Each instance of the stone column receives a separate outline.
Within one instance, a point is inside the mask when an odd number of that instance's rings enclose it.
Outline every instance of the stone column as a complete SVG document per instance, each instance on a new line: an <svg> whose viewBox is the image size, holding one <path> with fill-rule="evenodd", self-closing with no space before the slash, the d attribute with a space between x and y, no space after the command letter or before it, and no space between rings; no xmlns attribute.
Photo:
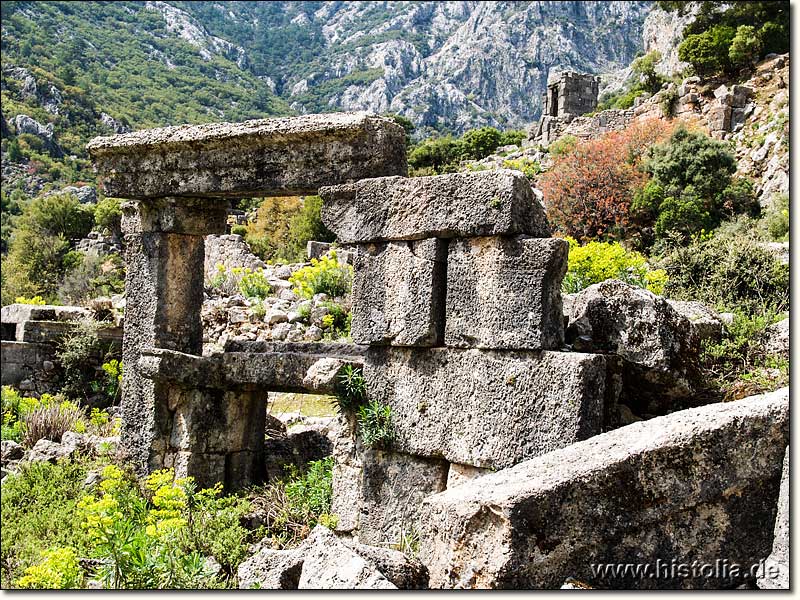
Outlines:
<svg viewBox="0 0 800 600"><path fill-rule="evenodd" d="M149 380L141 375L137 364L143 348L162 348L198 355L202 353L202 329L200 313L203 300L204 256L204 235L224 232L228 201L176 198L125 202L123 209L123 230L126 246L125 256L127 265L126 284L127 297L123 346L124 375L121 409L122 417L121 450L137 471L142 474L164 467L173 421L170 409L170 385Z"/></svg>

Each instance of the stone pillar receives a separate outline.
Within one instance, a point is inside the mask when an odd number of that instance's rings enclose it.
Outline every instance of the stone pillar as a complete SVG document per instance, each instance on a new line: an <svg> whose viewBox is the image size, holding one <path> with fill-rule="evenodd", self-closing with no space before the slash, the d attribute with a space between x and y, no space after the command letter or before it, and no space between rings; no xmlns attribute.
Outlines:
<svg viewBox="0 0 800 600"><path fill-rule="evenodd" d="M123 207L123 229L126 246L125 256L127 265L126 284L127 299L123 345L124 376L121 409L122 416L121 451L141 474L164 467L173 420L170 411L170 386L147 379L139 373L138 360L144 348L161 348L199 355L202 351L202 328L200 314L203 300L204 256L204 235L224 232L227 202L180 198L160 199L125 203Z"/></svg>

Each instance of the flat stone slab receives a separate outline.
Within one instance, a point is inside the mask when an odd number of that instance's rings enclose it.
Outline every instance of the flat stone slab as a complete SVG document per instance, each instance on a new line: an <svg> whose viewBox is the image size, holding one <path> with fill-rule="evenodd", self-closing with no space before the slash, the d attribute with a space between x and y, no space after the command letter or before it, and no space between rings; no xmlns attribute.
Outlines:
<svg viewBox="0 0 800 600"><path fill-rule="evenodd" d="M561 288L561 283L567 268L568 244L564 239L493 236L451 240L448 250L445 340L446 346L503 349L560 349L564 342L564 333Z"/></svg>
<svg viewBox="0 0 800 600"><path fill-rule="evenodd" d="M171 196L216 197L241 197L315 194L321 186L338 184L369 177L407 174L404 130L391 119L359 113L334 113L247 121L243 123L222 123L174 126L92 139L86 147L108 195L139 199Z"/></svg>
<svg viewBox="0 0 800 600"><path fill-rule="evenodd" d="M759 562L770 552L783 456L789 436L789 400L788 387L770 394L678 412L623 427L450 489L424 500L419 527L421 559L429 569L431 588L559 588L569 576L600 588L733 588L754 578ZM652 574L661 560L660 577L635 577L629 573L600 575L599 565L649 565ZM730 565L741 565L740 575L727 578L721 569L707 577L688 571L693 562L713 566L723 558ZM672 564L687 564L687 578L670 569Z"/></svg>
<svg viewBox="0 0 800 600"><path fill-rule="evenodd" d="M276 392L327 394L335 392L338 371L347 364L360 367L363 360L357 356L313 354L302 352L229 352L205 357L161 349L144 349L138 363L139 371L144 377L186 388L237 389L265 389Z"/></svg>
<svg viewBox="0 0 800 600"><path fill-rule="evenodd" d="M543 207L536 199L527 178L521 172L503 169L423 177L381 177L366 179L350 184L321 188L319 194L323 199L322 220L342 244L397 240L413 240L434 237L442 238L499 235L526 234L537 237L550 237L550 229Z"/></svg>
<svg viewBox="0 0 800 600"><path fill-rule="evenodd" d="M3 323L20 323L33 320L42 321L77 321L89 316L89 310L83 307L50 305L11 304L0 308L0 320Z"/></svg>
<svg viewBox="0 0 800 600"><path fill-rule="evenodd" d="M420 241L379 243L360 246L356 255L352 294L352 310L351 337L356 344L369 344L407 346L432 346L441 345L444 327L444 302L447 241L434 238Z"/></svg>
<svg viewBox="0 0 800 600"><path fill-rule="evenodd" d="M555 450L600 433L603 425L607 391L606 378L606 358L600 355L545 351L539 352L488 351L442 348L420 349L387 347L371 347L364 359L364 374L368 397L391 407L395 439L392 446L394 450L420 456L442 458L455 463L488 468L504 468L529 458Z"/></svg>

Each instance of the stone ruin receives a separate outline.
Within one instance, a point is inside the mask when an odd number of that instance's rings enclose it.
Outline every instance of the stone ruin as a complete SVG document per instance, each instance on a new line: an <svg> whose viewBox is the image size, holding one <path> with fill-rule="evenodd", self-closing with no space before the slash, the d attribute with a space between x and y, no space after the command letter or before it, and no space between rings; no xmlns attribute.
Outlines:
<svg viewBox="0 0 800 600"><path fill-rule="evenodd" d="M353 414L344 414L334 449L333 507L341 540L358 540L361 556L416 536L430 587L558 587L568 576L590 579L589 562L642 562L664 556L711 562L721 556L750 565L769 555L784 453L788 439L788 390L739 402L697 408L620 428L614 415L624 378L613 355L572 351L566 344L561 290L569 244L552 236L544 211L523 174L505 169L407 179L403 129L386 118L344 113L224 124L172 127L93 140L88 147L109 195L122 197L127 270L121 450L141 473L168 467L206 487L220 481L233 490L263 479L267 391L332 393L344 365L363 367L367 398L391 408L393 440L385 448L366 447ZM352 344L235 342L222 353L202 357L201 308L205 235L224 233L229 198L318 193L323 199L323 221L354 254ZM303 560L320 567L310 552L262 550L241 568L260 573L251 583L280 582L280 587L303 587ZM678 581L674 577L644 581L651 587L707 587L721 584L717 579ZM611 577L609 586L633 587L637 582ZM379 586L402 585L391 577ZM319 532L330 547L339 543Z"/></svg>
<svg viewBox="0 0 800 600"><path fill-rule="evenodd" d="M600 81L600 76L567 71L560 73L549 82L542 97L542 114L531 137L542 139L545 144L559 137L553 133L575 118L594 111L597 107Z"/></svg>

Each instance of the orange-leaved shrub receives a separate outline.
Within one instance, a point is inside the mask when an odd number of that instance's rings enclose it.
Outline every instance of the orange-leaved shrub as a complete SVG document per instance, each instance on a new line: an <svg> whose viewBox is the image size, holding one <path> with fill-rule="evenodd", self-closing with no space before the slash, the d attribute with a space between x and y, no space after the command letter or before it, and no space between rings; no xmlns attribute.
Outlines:
<svg viewBox="0 0 800 600"><path fill-rule="evenodd" d="M583 141L556 157L553 167L540 177L538 184L543 193L549 217L560 233L582 241L626 237L629 229L636 229L631 212L631 204L634 193L646 183L648 176L639 166L650 146L668 137L674 126L669 122L655 118L640 121L619 132L610 132L597 139Z"/></svg>

